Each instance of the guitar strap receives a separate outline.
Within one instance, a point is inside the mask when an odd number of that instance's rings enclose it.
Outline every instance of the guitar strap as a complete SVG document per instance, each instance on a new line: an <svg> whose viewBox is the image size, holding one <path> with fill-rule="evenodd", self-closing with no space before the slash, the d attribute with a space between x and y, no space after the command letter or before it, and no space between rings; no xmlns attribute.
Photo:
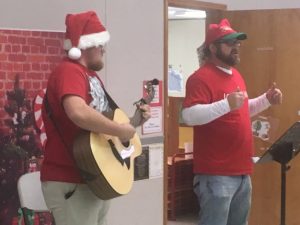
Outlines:
<svg viewBox="0 0 300 225"><path fill-rule="evenodd" d="M67 143L64 139L61 130L53 117L53 112L49 103L47 95L47 91L46 91L43 102L45 106L45 108L46 114L51 121L57 131L62 142L65 146L68 149L72 149ZM112 141L108 139L108 143L109 143L113 153L117 160L123 165L124 163L126 164L129 169L130 167L130 160L129 158L123 159L120 155L116 147ZM118 108L119 108L117 104L115 102L110 96L104 87L101 80L100 80L102 85L101 86L103 89L108 101L109 105L109 106L113 111ZM91 180L95 179L95 176L94 176L88 172L83 170L79 168L84 179L92 181ZM74 187L76 188L72 191L68 192L65 196L66 199L70 198L76 189L77 186Z"/></svg>
<svg viewBox="0 0 300 225"><path fill-rule="evenodd" d="M47 95L47 91L46 91L43 102L45 106L45 110L48 117L51 120L61 139L67 149L71 149L70 148L67 144L63 138L62 134L59 128L57 123L55 121L53 117L52 109L49 103ZM112 110L119 108L112 98L110 96L104 87L101 80L102 87L107 98L109 105Z"/></svg>
<svg viewBox="0 0 300 225"><path fill-rule="evenodd" d="M43 104L44 104L46 113L48 117L52 122L52 123L57 131L61 140L67 149L70 149L66 141L65 141L59 128L53 117L52 110L49 103L47 95L47 90L44 97ZM77 187L77 185L75 185L74 189L66 193L64 196L65 199L69 199L74 193Z"/></svg>
<svg viewBox="0 0 300 225"><path fill-rule="evenodd" d="M68 145L63 138L62 134L59 128L57 123L55 121L53 117L53 115L51 107L49 103L47 95L47 91L46 91L43 102L45 106L46 116L47 114L48 118L52 121L52 123L57 131L62 141L67 149L70 149Z"/></svg>
<svg viewBox="0 0 300 225"><path fill-rule="evenodd" d="M103 89L108 101L109 105L112 110L114 110L118 108L119 108L117 104L115 102L110 96L104 87L103 85L102 87Z"/></svg>

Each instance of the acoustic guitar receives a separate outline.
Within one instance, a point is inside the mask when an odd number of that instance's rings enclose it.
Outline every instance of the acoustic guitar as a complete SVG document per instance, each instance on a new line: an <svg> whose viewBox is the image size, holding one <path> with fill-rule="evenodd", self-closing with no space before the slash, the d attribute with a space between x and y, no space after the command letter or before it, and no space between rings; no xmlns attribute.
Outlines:
<svg viewBox="0 0 300 225"><path fill-rule="evenodd" d="M106 200L127 194L131 190L134 180L134 160L142 151L142 144L136 132L134 136L129 142L125 143L121 142L118 137L90 132L85 131L78 136L75 141L73 147L73 152L76 163L84 180L95 195L101 199ZM129 119L123 111L119 107L113 110L113 120L118 123L131 123L134 127L139 126L142 120L142 113L139 109L138 105L147 104L151 102L155 94L153 85L158 85L158 79L153 79L152 81L148 81L144 87L146 91L147 96L134 103L137 107L136 111L133 118Z"/></svg>

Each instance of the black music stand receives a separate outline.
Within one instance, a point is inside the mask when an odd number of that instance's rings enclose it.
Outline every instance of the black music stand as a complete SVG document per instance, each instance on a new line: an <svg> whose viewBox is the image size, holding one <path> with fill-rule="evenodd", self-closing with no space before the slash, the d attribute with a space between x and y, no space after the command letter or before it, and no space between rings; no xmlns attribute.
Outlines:
<svg viewBox="0 0 300 225"><path fill-rule="evenodd" d="M256 163L262 163L266 162L275 161L281 164L281 221L280 225L286 225L285 221L286 205L286 172L291 168L286 164L292 159L299 153L300 149L300 122L296 122L272 145Z"/></svg>

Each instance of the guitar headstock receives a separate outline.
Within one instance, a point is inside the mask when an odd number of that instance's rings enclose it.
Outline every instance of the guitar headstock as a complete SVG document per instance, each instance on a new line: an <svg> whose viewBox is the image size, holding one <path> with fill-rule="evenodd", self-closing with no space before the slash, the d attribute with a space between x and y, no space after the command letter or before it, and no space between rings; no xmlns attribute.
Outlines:
<svg viewBox="0 0 300 225"><path fill-rule="evenodd" d="M142 98L136 102L135 101L134 105L139 104L149 104L153 99L155 95L155 90L154 85L158 85L159 83L158 79L152 79L154 80L147 81L145 85L144 86L144 90L146 91L147 95L146 97Z"/></svg>
<svg viewBox="0 0 300 225"><path fill-rule="evenodd" d="M147 81L145 85L144 84L144 88L147 94L147 97L146 98L142 98L144 99L146 104L149 104L153 99L155 95L155 92L154 85L158 85L159 83L160 82L156 79L152 79L154 80Z"/></svg>
<svg viewBox="0 0 300 225"><path fill-rule="evenodd" d="M139 100L133 103L136 107L137 108L134 115L130 120L130 123L135 127L136 127L142 124L145 119L142 113L145 112L144 109L139 108L143 105L148 104L153 100L153 99L155 95L155 89L154 85L158 85L159 83L160 82L156 79L152 79L154 80L147 81L143 87L147 95Z"/></svg>

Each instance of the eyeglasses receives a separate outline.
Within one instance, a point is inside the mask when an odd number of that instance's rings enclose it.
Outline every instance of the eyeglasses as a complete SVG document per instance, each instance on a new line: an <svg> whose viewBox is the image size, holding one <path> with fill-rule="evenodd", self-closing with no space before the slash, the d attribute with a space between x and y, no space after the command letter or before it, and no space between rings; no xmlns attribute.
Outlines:
<svg viewBox="0 0 300 225"><path fill-rule="evenodd" d="M221 43L228 45L226 46L232 47L236 45L240 45L239 46L241 45L241 41L237 39L230 39L226 40L219 40L214 43L218 43L223 44Z"/></svg>

